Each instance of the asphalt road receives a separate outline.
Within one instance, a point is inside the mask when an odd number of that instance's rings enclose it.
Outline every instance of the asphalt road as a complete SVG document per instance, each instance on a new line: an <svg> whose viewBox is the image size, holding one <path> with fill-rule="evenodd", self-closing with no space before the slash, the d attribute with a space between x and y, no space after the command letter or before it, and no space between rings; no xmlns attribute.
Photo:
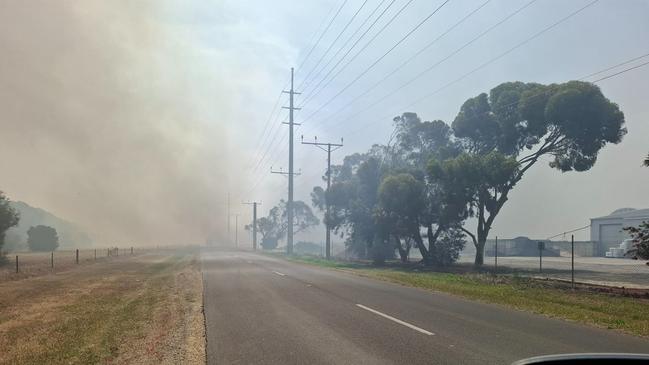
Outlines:
<svg viewBox="0 0 649 365"><path fill-rule="evenodd" d="M288 262L270 257L244 252L203 252L203 272L208 364L508 364L521 358L547 354L585 352L649 352L649 341L621 334L504 308L500 306L474 302L441 293L433 293L326 269Z"/></svg>

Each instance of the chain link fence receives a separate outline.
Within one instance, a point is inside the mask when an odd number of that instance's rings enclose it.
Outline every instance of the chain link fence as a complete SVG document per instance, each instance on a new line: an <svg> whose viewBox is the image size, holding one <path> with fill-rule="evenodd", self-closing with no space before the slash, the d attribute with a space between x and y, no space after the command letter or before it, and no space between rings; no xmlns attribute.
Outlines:
<svg viewBox="0 0 649 365"><path fill-rule="evenodd" d="M497 244L495 239L488 241L485 250L484 269L499 275L514 275L571 282L593 285L643 289L649 289L649 267L646 261L623 257L617 258L598 256L596 244L585 241L572 242L568 241L557 242L547 241L513 242L516 240L499 240ZM467 264L474 261L474 252L466 251L461 256L459 262Z"/></svg>

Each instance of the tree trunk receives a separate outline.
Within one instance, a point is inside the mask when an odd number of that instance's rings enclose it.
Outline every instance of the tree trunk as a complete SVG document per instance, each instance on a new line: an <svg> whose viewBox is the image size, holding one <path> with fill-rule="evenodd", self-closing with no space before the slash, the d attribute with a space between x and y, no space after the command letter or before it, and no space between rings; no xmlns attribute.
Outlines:
<svg viewBox="0 0 649 365"><path fill-rule="evenodd" d="M424 264L424 265L428 266L432 264L432 262L430 258L430 253L426 248L426 246L424 246L424 241L421 237L421 233L417 232L412 237L417 245L421 254L422 260Z"/></svg>
<svg viewBox="0 0 649 365"><path fill-rule="evenodd" d="M373 265L378 266L382 266L385 264L385 260L384 247L385 241L374 236L372 239L372 244L370 252L371 252L373 263Z"/></svg>
<svg viewBox="0 0 649 365"><path fill-rule="evenodd" d="M484 263L484 255L485 241L487 240L481 240L475 245L476 247L476 252L474 264L477 267L481 267Z"/></svg>
<svg viewBox="0 0 649 365"><path fill-rule="evenodd" d="M430 255L428 251L424 245L421 235L418 231L412 236L415 241L420 251L424 265L428 266L432 263L430 259Z"/></svg>
<svg viewBox="0 0 649 365"><path fill-rule="evenodd" d="M399 238L400 237L394 237L395 245L399 253L400 257L402 263L407 263L408 261L408 250L402 246L401 242Z"/></svg>
<svg viewBox="0 0 649 365"><path fill-rule="evenodd" d="M436 239L435 235L433 232L432 224L427 227L427 237L429 245L428 248L428 260L432 263L436 257L437 256L436 249Z"/></svg>

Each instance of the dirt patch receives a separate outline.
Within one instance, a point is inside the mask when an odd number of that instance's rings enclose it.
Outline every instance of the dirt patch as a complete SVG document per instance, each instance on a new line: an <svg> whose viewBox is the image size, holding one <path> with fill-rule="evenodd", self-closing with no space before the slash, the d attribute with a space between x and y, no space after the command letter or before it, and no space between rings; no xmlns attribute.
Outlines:
<svg viewBox="0 0 649 365"><path fill-rule="evenodd" d="M198 264L192 254L177 255L144 255L82 267L62 273L0 283L0 349L0 364L87 363L124 364L204 364L204 329L202 319L202 283Z"/></svg>

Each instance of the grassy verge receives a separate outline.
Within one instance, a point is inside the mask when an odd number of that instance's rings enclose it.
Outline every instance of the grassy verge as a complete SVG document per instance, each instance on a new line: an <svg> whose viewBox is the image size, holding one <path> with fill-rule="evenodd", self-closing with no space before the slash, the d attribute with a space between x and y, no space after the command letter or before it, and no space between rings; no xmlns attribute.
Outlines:
<svg viewBox="0 0 649 365"><path fill-rule="evenodd" d="M483 274L458 274L434 272L419 272L404 269L374 268L366 265L334 261L330 261L306 257L297 257L290 260L344 271L372 278L414 287L454 294L465 298L504 305L512 308L579 322L606 328L615 329L639 336L649 337L649 300L592 292L584 290L573 290L561 284L541 282L526 278L512 277L500 277L496 280L491 276Z"/></svg>
<svg viewBox="0 0 649 365"><path fill-rule="evenodd" d="M0 347L4 349L0 354L0 363L22 364L153 363L187 363L198 356L198 364L203 348L187 349L188 338L184 335L202 331L191 326L191 317L200 312L201 290L200 284L192 283L201 276L191 255L138 258L102 265L98 265L63 274L22 280L0 286L3 296L0 300Z"/></svg>

